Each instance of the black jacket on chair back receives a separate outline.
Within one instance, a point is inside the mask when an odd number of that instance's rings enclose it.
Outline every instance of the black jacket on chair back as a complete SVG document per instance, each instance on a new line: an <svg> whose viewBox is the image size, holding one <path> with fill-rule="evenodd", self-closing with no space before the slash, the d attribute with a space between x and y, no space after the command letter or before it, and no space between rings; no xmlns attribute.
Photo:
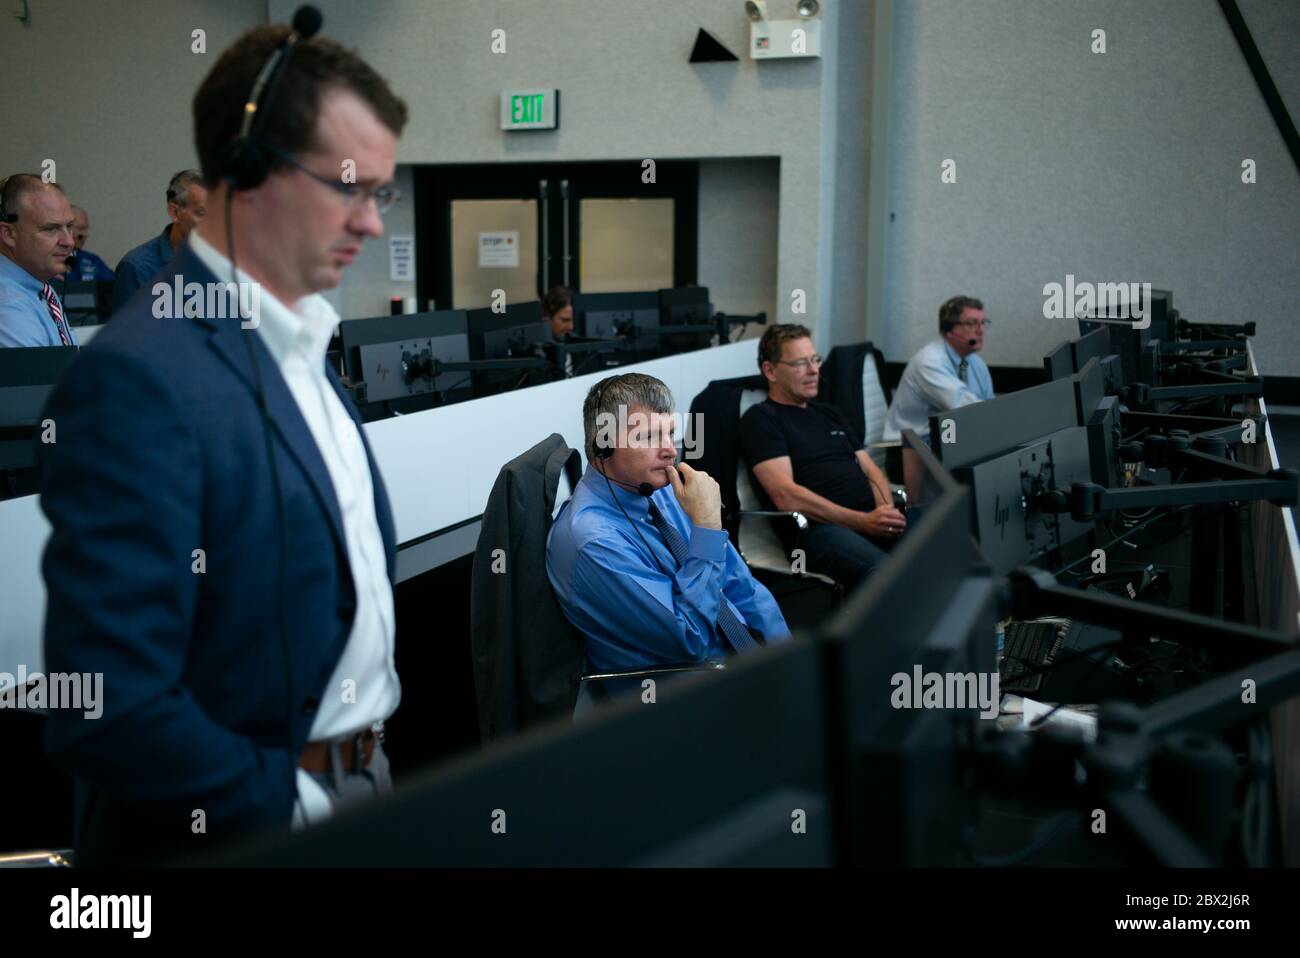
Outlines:
<svg viewBox="0 0 1300 958"><path fill-rule="evenodd" d="M558 483L563 469L574 487L581 473L581 453L568 447L560 434L553 434L501 468L484 512L473 564L471 590L471 641L481 733L485 741L504 737L551 718L572 713L577 697L577 680L585 665L584 642L563 614L546 573L546 542L555 508Z"/></svg>

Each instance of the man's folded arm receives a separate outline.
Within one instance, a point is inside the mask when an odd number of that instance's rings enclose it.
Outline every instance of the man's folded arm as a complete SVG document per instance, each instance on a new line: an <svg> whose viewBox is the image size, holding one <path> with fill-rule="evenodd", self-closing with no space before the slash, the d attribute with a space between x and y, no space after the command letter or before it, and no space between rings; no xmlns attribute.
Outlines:
<svg viewBox="0 0 1300 958"><path fill-rule="evenodd" d="M204 810L210 830L224 821L244 825L288 821L293 805L293 763L287 749L263 747L213 721L181 682L196 611L200 577L192 571L194 549L202 548L202 471L199 444L175 397L147 366L116 351L89 351L83 355L44 412L55 424L55 442L42 446L43 487L41 505L54 527L42 563L49 596L44 642L49 672L103 673L102 716L90 720L80 711L50 710L46 744L54 763L117 801L144 805L166 815Z"/></svg>
<svg viewBox="0 0 1300 958"><path fill-rule="evenodd" d="M695 527L689 540L687 560L676 570L647 566L632 544L602 537L584 544L576 561L574 591L598 629L619 637L629 646L649 653L661 662L698 661L708 654L711 631L719 616L722 578L728 540L725 532Z"/></svg>

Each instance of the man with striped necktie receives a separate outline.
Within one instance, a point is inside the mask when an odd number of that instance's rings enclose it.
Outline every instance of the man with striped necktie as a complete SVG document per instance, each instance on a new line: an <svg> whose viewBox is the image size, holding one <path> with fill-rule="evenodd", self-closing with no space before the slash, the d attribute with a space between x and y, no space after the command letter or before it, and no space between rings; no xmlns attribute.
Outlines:
<svg viewBox="0 0 1300 958"><path fill-rule="evenodd" d="M676 465L674 400L665 383L648 375L629 373L602 380L589 391L583 410L589 465L577 489L558 515L548 537L547 572L564 614L585 637L589 666L596 671L622 671L651 666L699 662L752 651L788 637L789 629L770 591L756 581L721 527L721 498L716 480L684 463Z"/></svg>
<svg viewBox="0 0 1300 958"><path fill-rule="evenodd" d="M73 211L60 187L32 174L16 174L5 179L0 187L0 347L77 346L77 340L63 313L61 302L50 280L65 277L69 257L75 248Z"/></svg>

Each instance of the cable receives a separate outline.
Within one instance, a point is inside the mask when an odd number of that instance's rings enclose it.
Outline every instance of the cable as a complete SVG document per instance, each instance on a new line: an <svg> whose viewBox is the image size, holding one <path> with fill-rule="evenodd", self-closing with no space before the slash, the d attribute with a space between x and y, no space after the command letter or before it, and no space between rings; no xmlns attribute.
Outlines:
<svg viewBox="0 0 1300 958"><path fill-rule="evenodd" d="M1082 653L1077 653L1069 658L1052 663L1043 672L1050 671L1066 661L1074 661L1075 659L1091 657L1093 653L1100 650L1108 652L1112 649L1124 645L1124 641L1112 641L1094 647ZM1035 719L1027 728L1036 729L1040 727L1067 703L1057 703L1048 711ZM1093 660L1087 671L1080 679L1080 684L1085 684L1106 660L1104 657Z"/></svg>
<svg viewBox="0 0 1300 958"><path fill-rule="evenodd" d="M1148 518L1123 534L1116 536L1101 549L1105 551L1164 516L1163 514ZM1057 576L1092 558L1093 553L1089 552L1063 567L1054 574ZM1169 516L1192 507L1177 507Z"/></svg>
<svg viewBox="0 0 1300 958"><path fill-rule="evenodd" d="M602 474L609 488L611 496L615 504L623 514L632 528L650 553L660 571L670 578L673 576L665 570L654 550L649 546L648 542L641 533L635 522L631 518L622 505L614 491L611 481L602 466L597 466L598 471Z"/></svg>

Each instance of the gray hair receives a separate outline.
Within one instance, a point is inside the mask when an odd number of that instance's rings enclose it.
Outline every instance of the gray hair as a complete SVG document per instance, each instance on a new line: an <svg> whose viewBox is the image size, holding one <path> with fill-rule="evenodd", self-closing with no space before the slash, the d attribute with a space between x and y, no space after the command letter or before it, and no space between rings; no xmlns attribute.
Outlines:
<svg viewBox="0 0 1300 958"><path fill-rule="evenodd" d="M186 169L175 174L169 182L166 193L167 202L176 204L184 208L188 206L191 199L190 188L194 185L203 185L203 178L199 171L192 169Z"/></svg>
<svg viewBox="0 0 1300 958"><path fill-rule="evenodd" d="M653 413L671 413L674 409L674 400L670 390L662 381L652 376L639 373L628 373L609 377L595 384L589 392L583 404L583 415L586 449L589 460L595 459L595 442L603 416L612 416L617 422L620 408L630 411L635 408L644 408Z"/></svg>

